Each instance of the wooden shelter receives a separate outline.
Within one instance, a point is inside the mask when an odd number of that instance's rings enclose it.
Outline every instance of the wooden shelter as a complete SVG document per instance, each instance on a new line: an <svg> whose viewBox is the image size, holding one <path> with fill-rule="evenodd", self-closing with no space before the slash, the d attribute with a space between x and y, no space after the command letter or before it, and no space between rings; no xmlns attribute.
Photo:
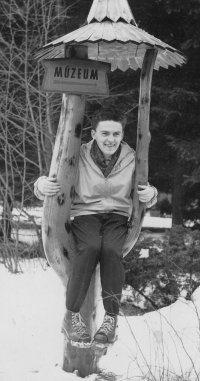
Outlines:
<svg viewBox="0 0 200 381"><path fill-rule="evenodd" d="M181 66L186 60L183 54L177 50L139 28L138 28L130 8L128 4L127 0L94 0L87 19L87 25L80 28L47 44L37 52L36 57L39 61L48 58L61 58L65 57L65 45L81 44L88 47L88 58L91 59L110 62L112 71L118 69L125 71L129 68L136 70L142 67L145 52L149 49L155 49L157 52L157 57L153 68L157 70L161 67L166 69L170 66L176 67L177 65Z"/></svg>
<svg viewBox="0 0 200 381"><path fill-rule="evenodd" d="M180 66L187 61L182 53L167 44L138 28L127 0L94 0L85 26L53 41L38 50L35 56L37 60L52 59L58 59L68 57L79 60L88 58L92 60L110 62L112 71L118 69L125 71L129 68L136 70L141 67L140 94L138 112L138 131L135 176L133 202L133 210L126 242L124 248L124 256L128 253L137 240L141 227L145 211L145 205L139 202L137 192L138 184L146 184L148 180L148 151L150 139L149 126L149 120L152 74L154 69ZM61 190L55 197L46 197L44 202L43 223L42 229L45 252L49 262L66 287L75 251L70 222L70 207L73 196L75 179L81 140L81 135L85 106L85 95L69 95L63 94L61 113L49 176L56 178L61 185ZM106 347L101 350L94 348L74 348L65 338L63 369L69 372L78 369L81 376L86 376L97 371L99 358L105 353ZM92 337L103 319L101 307L101 291L99 273L98 265L81 312Z"/></svg>

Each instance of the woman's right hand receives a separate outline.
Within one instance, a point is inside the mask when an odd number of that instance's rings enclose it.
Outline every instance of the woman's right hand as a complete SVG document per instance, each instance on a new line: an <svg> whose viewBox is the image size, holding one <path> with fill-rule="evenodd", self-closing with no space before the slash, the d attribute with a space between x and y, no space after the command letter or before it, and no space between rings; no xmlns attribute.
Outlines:
<svg viewBox="0 0 200 381"><path fill-rule="evenodd" d="M43 194L47 196L53 196L60 191L61 188L59 183L55 181L55 178L51 177L46 177L48 178L43 178L39 181L37 187L38 185L38 190Z"/></svg>

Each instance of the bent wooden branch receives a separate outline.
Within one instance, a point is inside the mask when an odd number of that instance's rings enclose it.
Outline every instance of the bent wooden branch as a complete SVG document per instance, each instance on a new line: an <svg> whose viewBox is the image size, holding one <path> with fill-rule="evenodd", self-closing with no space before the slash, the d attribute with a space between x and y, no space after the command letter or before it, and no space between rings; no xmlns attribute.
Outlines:
<svg viewBox="0 0 200 381"><path fill-rule="evenodd" d="M74 249L73 238L71 234L70 213L71 203L73 196L76 172L78 161L82 127L85 107L85 98L81 96L75 96L71 95L67 97L64 93L62 101L62 105L60 119L54 148L52 161L49 176L53 177L61 184L61 190L55 197L45 197L43 212L42 234L45 252L48 260L50 264L57 273L65 286L66 286L74 254Z"/></svg>
<svg viewBox="0 0 200 381"><path fill-rule="evenodd" d="M137 192L139 184L146 185L148 181L148 156L150 139L149 124L150 107L151 93L151 88L153 71L157 54L157 50L153 49L148 49L145 54L142 67L140 81L140 95L139 99L138 120L137 135L136 158L136 162L134 184L133 204L133 208L132 215L130 221L130 227L127 236L125 244L123 250L123 255L126 256L134 246L139 236L142 225L145 212L145 204L140 202L138 196Z"/></svg>

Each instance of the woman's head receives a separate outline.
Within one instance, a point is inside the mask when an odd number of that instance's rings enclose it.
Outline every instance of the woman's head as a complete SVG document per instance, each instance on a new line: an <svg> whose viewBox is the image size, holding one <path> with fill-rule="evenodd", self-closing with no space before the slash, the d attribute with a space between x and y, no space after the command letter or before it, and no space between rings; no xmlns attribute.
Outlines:
<svg viewBox="0 0 200 381"><path fill-rule="evenodd" d="M112 121L121 123L122 127L123 131L124 130L127 120L126 116L119 111L115 109L114 110L109 108L110 109L102 109L95 112L92 118L92 129L95 131L98 125L101 121Z"/></svg>
<svg viewBox="0 0 200 381"><path fill-rule="evenodd" d="M92 121L92 130L91 132L92 138L96 140L98 146L102 152L105 158L112 156L117 150L123 138L124 134L124 129L126 122L126 118L121 114L115 111L115 112L108 110L102 110L94 114Z"/></svg>

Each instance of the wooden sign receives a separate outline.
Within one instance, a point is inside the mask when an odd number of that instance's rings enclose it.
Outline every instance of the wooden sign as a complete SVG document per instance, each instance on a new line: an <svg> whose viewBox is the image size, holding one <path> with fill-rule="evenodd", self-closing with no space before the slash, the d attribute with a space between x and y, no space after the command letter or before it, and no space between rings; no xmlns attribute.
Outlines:
<svg viewBox="0 0 200 381"><path fill-rule="evenodd" d="M108 63L91 60L74 59L66 58L62 59L48 59L43 61L43 65L45 69L45 73L42 85L41 90L47 92L57 92L73 94L104 95L109 95L109 90L107 77L107 73L112 66Z"/></svg>

